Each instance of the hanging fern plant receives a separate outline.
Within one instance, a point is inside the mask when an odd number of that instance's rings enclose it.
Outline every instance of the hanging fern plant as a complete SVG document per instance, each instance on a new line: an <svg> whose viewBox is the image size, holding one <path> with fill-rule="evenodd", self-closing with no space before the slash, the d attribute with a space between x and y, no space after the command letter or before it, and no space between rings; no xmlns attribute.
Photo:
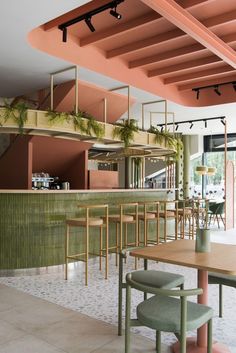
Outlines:
<svg viewBox="0 0 236 353"><path fill-rule="evenodd" d="M71 113L72 117L73 117L73 121L74 127L76 131L80 131L82 133L86 133L87 131L86 123L84 119L81 111L76 112L78 113Z"/></svg>
<svg viewBox="0 0 236 353"><path fill-rule="evenodd" d="M113 136L114 138L118 137L119 138L124 142L125 148L129 147L134 140L134 133L139 131L137 124L137 122L135 119L131 119L129 120L124 120L122 124L118 124L115 127L113 131Z"/></svg>
<svg viewBox="0 0 236 353"><path fill-rule="evenodd" d="M94 135L99 139L100 139L104 136L105 132L104 126L99 123L94 117L86 112L83 112L83 116L86 120L87 118L87 125L86 132L89 136L93 136Z"/></svg>
<svg viewBox="0 0 236 353"><path fill-rule="evenodd" d="M4 103L4 112L2 117L2 121L0 122L0 126L1 125L6 122L10 119L14 119L14 120L17 124L19 128L19 133L22 134L23 134L23 129L25 124L27 120L27 116L28 106L26 103L22 102L18 102L15 104L11 104L6 101Z"/></svg>
<svg viewBox="0 0 236 353"><path fill-rule="evenodd" d="M156 138L155 137L155 142L160 144L165 143L166 147L174 150L175 151L172 156L172 160L176 161L179 160L181 154L183 150L183 144L181 138L177 137L178 138L173 137L173 135L169 132L168 131L162 132L155 127L153 126L152 125L148 131L149 132L155 134Z"/></svg>
<svg viewBox="0 0 236 353"><path fill-rule="evenodd" d="M70 118L70 114L65 112L58 112L54 110L48 109L50 110L47 110L46 116L49 117L49 122L52 124L62 124L66 121L69 122Z"/></svg>
<svg viewBox="0 0 236 353"><path fill-rule="evenodd" d="M72 119L73 121L74 127L75 129L83 134L87 134L87 135L91 136L95 135L98 139L100 139L104 136L105 132L105 130L103 126L91 115L86 112L80 111L80 109L77 113L73 112L69 113L65 112L58 112L54 110L49 110L47 111L47 115L49 118L49 122L53 124L68 122Z"/></svg>

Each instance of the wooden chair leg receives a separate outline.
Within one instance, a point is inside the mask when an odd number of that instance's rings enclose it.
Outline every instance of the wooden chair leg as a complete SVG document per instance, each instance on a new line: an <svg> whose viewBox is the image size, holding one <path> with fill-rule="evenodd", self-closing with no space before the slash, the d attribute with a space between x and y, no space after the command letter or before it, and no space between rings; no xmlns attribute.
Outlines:
<svg viewBox="0 0 236 353"><path fill-rule="evenodd" d="M108 279L109 267L108 257L109 249L109 233L108 224L106 224L106 247L105 252L106 250L105 259L105 279Z"/></svg>
<svg viewBox="0 0 236 353"><path fill-rule="evenodd" d="M87 223L86 230L86 241L85 258L85 284L87 287L88 283L88 267L89 251L89 227Z"/></svg>
<svg viewBox="0 0 236 353"><path fill-rule="evenodd" d="M119 248L119 244L118 229L118 223L116 223L116 266L118 266L118 255L120 250Z"/></svg>
<svg viewBox="0 0 236 353"><path fill-rule="evenodd" d="M69 240L69 225L66 225L65 241L65 280L69 279L68 278L68 256Z"/></svg>
<svg viewBox="0 0 236 353"><path fill-rule="evenodd" d="M99 263L99 269L101 272L102 268L102 263L103 247L103 230L101 226L100 228L100 250L99 254L100 252Z"/></svg>

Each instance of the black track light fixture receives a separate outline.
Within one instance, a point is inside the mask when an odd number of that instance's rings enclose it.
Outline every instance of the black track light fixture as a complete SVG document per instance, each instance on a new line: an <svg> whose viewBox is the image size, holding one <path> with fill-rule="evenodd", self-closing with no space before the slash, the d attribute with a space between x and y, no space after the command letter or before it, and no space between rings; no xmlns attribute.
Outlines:
<svg viewBox="0 0 236 353"><path fill-rule="evenodd" d="M197 100L199 100L200 90L198 88L196 91L197 95L196 96Z"/></svg>
<svg viewBox="0 0 236 353"><path fill-rule="evenodd" d="M58 27L62 32L62 38L63 42L67 42L67 28L79 22L84 21L85 21L91 32L93 32L96 30L91 22L91 18L96 15L109 9L111 9L110 14L114 17L118 19L122 19L122 15L117 12L117 6L121 3L125 1L126 0L113 0L101 6L79 16L60 24Z"/></svg>
<svg viewBox="0 0 236 353"><path fill-rule="evenodd" d="M223 95L222 94L222 90L221 92L220 89L222 86L231 85L232 88L232 85L234 90L236 93L236 81L228 81L230 82L225 82L211 85L198 87L192 88L192 91L196 93L196 99L198 100L200 95L200 91L209 89L213 89L215 93L219 96Z"/></svg>
<svg viewBox="0 0 236 353"><path fill-rule="evenodd" d="M110 14L114 17L119 20L122 18L122 15L117 12L116 7L114 9L110 10Z"/></svg>
<svg viewBox="0 0 236 353"><path fill-rule="evenodd" d="M177 125L176 123L175 131L177 131L179 127L178 123Z"/></svg>
<svg viewBox="0 0 236 353"><path fill-rule="evenodd" d="M91 17L87 17L86 19L85 17L85 22L88 27L89 28L91 32L95 32L95 29L92 23L91 22Z"/></svg>
<svg viewBox="0 0 236 353"><path fill-rule="evenodd" d="M161 132L163 132L164 128L165 127L161 126Z"/></svg>
<svg viewBox="0 0 236 353"><path fill-rule="evenodd" d="M194 122L190 121L190 127L188 128L192 129L193 127L193 123Z"/></svg>
<svg viewBox="0 0 236 353"><path fill-rule="evenodd" d="M65 29L64 27L62 31L63 35L62 34L63 37L63 42L67 42L67 29L65 26Z"/></svg>
<svg viewBox="0 0 236 353"><path fill-rule="evenodd" d="M222 117L221 122L225 127L225 121Z"/></svg>
<svg viewBox="0 0 236 353"><path fill-rule="evenodd" d="M214 92L219 96L221 96L221 92L219 90L219 85L215 85L214 88Z"/></svg>

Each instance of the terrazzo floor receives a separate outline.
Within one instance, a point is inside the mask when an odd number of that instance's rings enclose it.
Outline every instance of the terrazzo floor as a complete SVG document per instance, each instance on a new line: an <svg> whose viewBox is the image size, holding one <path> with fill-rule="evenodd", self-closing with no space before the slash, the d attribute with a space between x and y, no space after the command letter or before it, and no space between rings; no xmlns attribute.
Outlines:
<svg viewBox="0 0 236 353"><path fill-rule="evenodd" d="M88 316L92 318L100 320L113 325L117 325L117 312L118 270L114 263L115 257L111 255L110 262L110 272L108 280L104 280L103 275L98 269L98 261L94 259L90 260L89 281L89 287L84 286L84 263L70 264L68 281L64 281L64 274L62 266L39 270L37 274L32 271L14 271L14 277L0 277L0 283L7 285L34 296L73 310ZM209 304L214 310L213 335L214 339L226 344L230 347L232 353L236 353L236 293L234 288L224 287L224 316L222 319L218 318L218 287L215 285L209 285ZM196 270L178 266L152 262L149 267L166 271L180 273L185 276L185 288L196 288ZM212 234L212 241L231 243L236 244L236 231L228 232L216 232ZM135 328L134 331L139 334L154 340L154 332L148 329L142 328ZM169 346L177 340L172 334L163 334L163 342L165 346ZM135 290L132 296L133 304L133 316L135 312L135 305L142 300L142 295ZM128 272L132 270L134 266L134 260L130 258L123 271ZM196 333L190 333L191 336Z"/></svg>

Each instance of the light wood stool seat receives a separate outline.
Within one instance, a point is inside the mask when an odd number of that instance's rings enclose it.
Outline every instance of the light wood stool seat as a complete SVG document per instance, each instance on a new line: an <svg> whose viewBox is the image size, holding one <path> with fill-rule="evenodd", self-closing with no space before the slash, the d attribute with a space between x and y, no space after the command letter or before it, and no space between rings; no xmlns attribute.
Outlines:
<svg viewBox="0 0 236 353"><path fill-rule="evenodd" d="M65 223L71 226L82 226L86 227L86 218L75 218L73 219L68 219ZM89 218L88 222L89 226L102 226L104 223L103 219L99 218Z"/></svg>
<svg viewBox="0 0 236 353"><path fill-rule="evenodd" d="M123 213L122 218L123 223L130 223L134 222L134 216L125 214L124 214ZM120 220L120 215L110 215L109 217L109 221L112 222L118 222L119 224Z"/></svg>
<svg viewBox="0 0 236 353"><path fill-rule="evenodd" d="M138 216L137 218L138 212L138 203L134 202L129 202L131 203L122 203L118 205L119 209L119 214L113 214L109 216L109 223L114 223L116 226L116 245L112 247L109 247L109 250L114 248L116 252L116 265L118 265L118 255L121 250L128 245L133 245L137 246L138 244ZM127 225L129 224L135 224L134 240L132 243L128 243ZM125 237L123 240L123 225L125 225ZM126 210L130 209L131 207L131 212ZM132 212L134 208L135 212L133 214Z"/></svg>
<svg viewBox="0 0 236 353"><path fill-rule="evenodd" d="M67 281L68 275L68 263L69 259L78 261L79 259L85 262L85 285L89 284L88 283L88 272L89 248L90 237L89 234L89 227L98 227L100 230L100 247L98 257L99 255L99 266L101 271L102 265L102 256L105 256L105 280L108 276L108 251L109 247L108 240L108 205L79 205L78 207L84 209L86 214L85 217L72 218L66 220L65 246L65 278ZM72 254L69 254L70 227L81 227L86 229L85 236L85 248L84 252ZM90 217L90 213L89 213L91 209L103 209L105 214L105 218L97 217ZM106 229L106 241L105 248L103 248L103 227L107 228Z"/></svg>
<svg viewBox="0 0 236 353"><path fill-rule="evenodd" d="M159 214L159 218L161 218L164 223L164 239L163 239L166 243L167 239L168 238L169 238L177 240L178 238L178 201L176 200L163 200L159 201L161 211L160 209ZM175 222L175 228L174 235L167 235L167 220L174 220Z"/></svg>
<svg viewBox="0 0 236 353"><path fill-rule="evenodd" d="M185 210L183 209L178 209L178 214L182 216L183 214L191 216L192 214L192 210L188 208L185 208Z"/></svg>
<svg viewBox="0 0 236 353"><path fill-rule="evenodd" d="M139 245L143 243L144 246L146 246L150 243L151 244L155 243L156 244L160 243L159 242L159 202L155 201L147 201L143 202L139 202L139 205L143 207L143 212L139 212L138 215L138 222L142 221L143 223L144 232L143 241L139 240L141 239L141 227L139 227L139 239L138 243ZM149 238L148 235L148 228L149 222L153 222L154 220L156 223L156 239L154 240Z"/></svg>
<svg viewBox="0 0 236 353"><path fill-rule="evenodd" d="M173 211L168 211L167 209L167 212L164 212L160 211L159 213L159 217L163 218L168 217L174 218L176 217L176 213Z"/></svg>

